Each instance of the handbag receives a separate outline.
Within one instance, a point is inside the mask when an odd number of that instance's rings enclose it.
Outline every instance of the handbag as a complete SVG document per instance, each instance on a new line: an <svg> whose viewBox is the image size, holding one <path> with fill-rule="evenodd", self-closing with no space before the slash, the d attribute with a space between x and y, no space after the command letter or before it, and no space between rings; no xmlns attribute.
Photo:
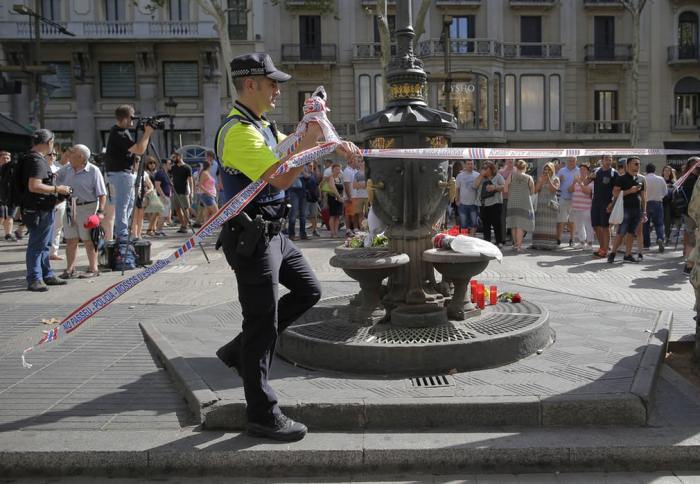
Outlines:
<svg viewBox="0 0 700 484"><path fill-rule="evenodd" d="M557 199L555 198L554 198L549 201L549 207L553 209L558 211L560 207L560 205Z"/></svg>
<svg viewBox="0 0 700 484"><path fill-rule="evenodd" d="M622 223L624 218L623 197L621 194L617 198L614 206L609 218L609 224L614 225L618 225Z"/></svg>

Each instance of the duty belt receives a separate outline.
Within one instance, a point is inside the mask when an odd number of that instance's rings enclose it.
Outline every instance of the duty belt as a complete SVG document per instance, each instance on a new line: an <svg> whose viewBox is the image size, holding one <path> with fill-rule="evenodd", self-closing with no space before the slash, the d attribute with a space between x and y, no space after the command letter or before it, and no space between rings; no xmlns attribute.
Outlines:
<svg viewBox="0 0 700 484"><path fill-rule="evenodd" d="M273 221L265 221L265 234L269 239L277 235L281 232L284 225L283 219Z"/></svg>

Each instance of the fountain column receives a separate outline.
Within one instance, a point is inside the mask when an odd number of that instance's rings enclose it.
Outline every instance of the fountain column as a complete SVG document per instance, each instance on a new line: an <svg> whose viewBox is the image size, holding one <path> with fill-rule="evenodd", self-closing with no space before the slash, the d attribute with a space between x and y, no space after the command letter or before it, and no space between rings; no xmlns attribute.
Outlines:
<svg viewBox="0 0 700 484"><path fill-rule="evenodd" d="M431 246L432 227L445 212L449 201L448 195L455 190L449 163L445 160L427 160L366 158L366 169L370 197L375 214L388 225L387 234L390 240L390 247L394 252L407 254L411 261L389 278L389 291L383 302L390 310L391 324L403 326L429 326L444 323L443 295L436 291L432 264L423 261L422 253ZM396 56L392 59L386 76L389 89L387 107L358 121L358 130L367 148L419 148L448 146L456 125L453 115L430 108L426 103L426 91L427 77L421 61L415 57L413 50L414 35L410 0L397 0Z"/></svg>

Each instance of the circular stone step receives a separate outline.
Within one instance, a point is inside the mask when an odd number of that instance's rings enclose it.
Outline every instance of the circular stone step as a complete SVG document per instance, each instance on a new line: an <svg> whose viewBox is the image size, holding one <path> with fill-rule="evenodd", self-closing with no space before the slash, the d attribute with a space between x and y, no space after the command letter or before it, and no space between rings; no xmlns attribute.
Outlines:
<svg viewBox="0 0 700 484"><path fill-rule="evenodd" d="M528 301L515 304L503 302L485 308L480 315L461 321L452 321L436 326L413 328L382 324L361 326L351 322L348 306L352 295L324 300L308 312L280 335L278 354L293 363L303 367L361 374L404 375L420 375L472 370L502 365L525 357L549 345L553 337L548 322L548 312L535 303Z"/></svg>

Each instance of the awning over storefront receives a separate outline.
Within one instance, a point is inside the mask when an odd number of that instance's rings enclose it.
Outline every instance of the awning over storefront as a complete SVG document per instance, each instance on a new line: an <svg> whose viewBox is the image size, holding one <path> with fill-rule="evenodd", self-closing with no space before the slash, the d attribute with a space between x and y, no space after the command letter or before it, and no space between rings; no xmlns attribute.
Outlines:
<svg viewBox="0 0 700 484"><path fill-rule="evenodd" d="M31 146L31 131L23 126L17 123L11 119L1 114L0 115L0 150L6 150L14 153L27 151Z"/></svg>

